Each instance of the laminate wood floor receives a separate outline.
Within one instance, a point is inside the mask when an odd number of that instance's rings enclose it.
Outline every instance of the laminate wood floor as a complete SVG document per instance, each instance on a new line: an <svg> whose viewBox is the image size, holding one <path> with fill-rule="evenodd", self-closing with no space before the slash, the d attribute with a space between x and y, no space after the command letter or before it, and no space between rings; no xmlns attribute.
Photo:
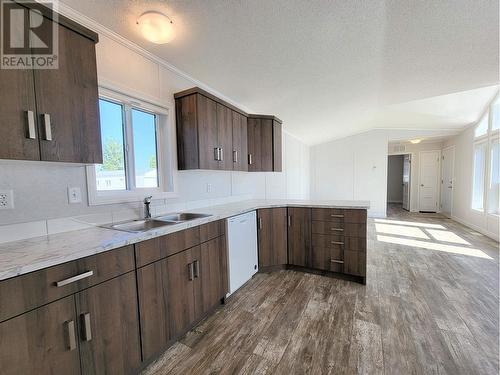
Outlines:
<svg viewBox="0 0 500 375"><path fill-rule="evenodd" d="M392 209L389 219L369 220L367 285L293 271L281 271L269 274L258 274L233 296L228 303L186 335L146 370L144 374L425 374L499 374L499 244L451 220L435 215L411 214Z"/></svg>

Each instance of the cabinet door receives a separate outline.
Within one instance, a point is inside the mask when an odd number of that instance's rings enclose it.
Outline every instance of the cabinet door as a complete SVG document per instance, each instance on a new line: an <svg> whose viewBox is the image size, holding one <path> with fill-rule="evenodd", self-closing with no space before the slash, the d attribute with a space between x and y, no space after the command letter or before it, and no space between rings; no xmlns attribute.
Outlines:
<svg viewBox="0 0 500 375"><path fill-rule="evenodd" d="M247 156L248 152L247 141L247 117L235 111L232 111L232 126L233 148L233 170L244 171L248 171L248 165Z"/></svg>
<svg viewBox="0 0 500 375"><path fill-rule="evenodd" d="M282 126L279 122L274 120L273 123L273 171L278 172L282 172Z"/></svg>
<svg viewBox="0 0 500 375"><path fill-rule="evenodd" d="M167 346L169 338L168 304L167 285L167 260L164 259L148 265L137 270L137 281L139 305L140 316L141 338L143 358L145 362L151 359L161 352Z"/></svg>
<svg viewBox="0 0 500 375"><path fill-rule="evenodd" d="M195 318L194 276L192 251L190 249L169 257L166 259L167 265L167 288L169 327L170 339L176 339L188 329Z"/></svg>
<svg viewBox="0 0 500 375"><path fill-rule="evenodd" d="M233 150L232 127L232 110L228 108L221 104L217 103L217 116L218 138L218 143L221 150L220 157L219 165L219 169L224 170L233 170Z"/></svg>
<svg viewBox="0 0 500 375"><path fill-rule="evenodd" d="M221 236L201 244L200 250L201 260L199 264L199 276L201 280L201 299L202 307L201 312L203 315L219 304L221 299L224 297L227 291L224 281L224 274L227 268L226 257L224 256L225 248L224 236Z"/></svg>
<svg viewBox="0 0 500 375"><path fill-rule="evenodd" d="M30 70L10 70L0 69L0 125L1 129L0 146L0 159L40 160L39 140L38 131L36 123L36 115L35 96L33 80L33 72ZM31 111L31 139L29 132L28 111Z"/></svg>
<svg viewBox="0 0 500 375"><path fill-rule="evenodd" d="M259 258L259 267L265 267L288 264L287 247L287 208L275 208L273 209L262 209L258 210L258 230Z"/></svg>
<svg viewBox="0 0 500 375"><path fill-rule="evenodd" d="M248 171L261 171L262 164L261 163L261 120L256 118L249 118L247 124L248 148Z"/></svg>
<svg viewBox="0 0 500 375"><path fill-rule="evenodd" d="M219 146L218 141L217 116L217 102L202 95L198 94L197 99L198 127L199 157L199 168L215 170L219 168L219 162L216 157L216 150Z"/></svg>
<svg viewBox="0 0 500 375"><path fill-rule="evenodd" d="M87 374L135 374L140 365L141 360L139 334L139 327L135 271L123 275L88 289L76 294L77 309L80 332L80 350L82 373Z"/></svg>
<svg viewBox="0 0 500 375"><path fill-rule="evenodd" d="M307 267L312 267L311 240L311 208L288 208L288 256L289 264Z"/></svg>
<svg viewBox="0 0 500 375"><path fill-rule="evenodd" d="M42 70L34 70L36 99L40 133L41 160L52 161L88 163L102 163L101 137L99 119L96 56L94 42L58 24L59 52L58 69ZM50 121L45 119L44 114L50 115Z"/></svg>
<svg viewBox="0 0 500 375"><path fill-rule="evenodd" d="M70 296L4 322L0 324L0 373L4 375L35 374L39 375L60 374L80 374L80 362L76 340L77 334L76 330L74 296Z"/></svg>
<svg viewBox="0 0 500 375"><path fill-rule="evenodd" d="M273 171L273 120L269 119L262 119L261 122L260 138L261 150L261 171Z"/></svg>

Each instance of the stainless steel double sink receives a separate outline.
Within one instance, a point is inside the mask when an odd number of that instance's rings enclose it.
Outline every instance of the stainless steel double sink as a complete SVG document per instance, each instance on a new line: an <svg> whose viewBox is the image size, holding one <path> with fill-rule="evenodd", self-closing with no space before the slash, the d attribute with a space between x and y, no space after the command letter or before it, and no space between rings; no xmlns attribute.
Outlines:
<svg viewBox="0 0 500 375"><path fill-rule="evenodd" d="M146 232L146 231L157 228L174 225L193 220L213 216L208 214L188 213L175 213L148 219L142 219L120 222L120 223L104 225L103 228L113 229L127 232L136 233Z"/></svg>

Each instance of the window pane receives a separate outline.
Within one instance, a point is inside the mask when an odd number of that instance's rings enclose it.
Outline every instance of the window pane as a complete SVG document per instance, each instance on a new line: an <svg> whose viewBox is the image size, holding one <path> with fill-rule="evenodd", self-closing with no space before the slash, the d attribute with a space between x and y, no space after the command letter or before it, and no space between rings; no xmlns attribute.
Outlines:
<svg viewBox="0 0 500 375"><path fill-rule="evenodd" d="M496 130L500 129L500 97L493 103L492 108L492 130Z"/></svg>
<svg viewBox="0 0 500 375"><path fill-rule="evenodd" d="M475 137L479 137L487 134L488 128L488 113L486 113L481 119L475 130Z"/></svg>
<svg viewBox="0 0 500 375"><path fill-rule="evenodd" d="M125 156L124 155L124 131L123 133L122 105L101 99L99 100L100 112L101 135L102 141L103 161L103 165L96 165L96 185L98 191L113 190L126 190Z"/></svg>
<svg viewBox="0 0 500 375"><path fill-rule="evenodd" d="M486 147L487 143L482 143L474 145L474 166L473 183L472 206L473 209L482 210L484 209L484 189L485 169Z"/></svg>
<svg viewBox="0 0 500 375"><path fill-rule="evenodd" d="M488 198L488 212L499 215L500 213L500 165L499 161L500 157L500 142L497 138L497 140L491 142L491 159L490 176L490 180Z"/></svg>
<svg viewBox="0 0 500 375"><path fill-rule="evenodd" d="M158 187L156 135L156 116L133 108L132 113L133 139L134 145L134 155L136 187L143 188Z"/></svg>

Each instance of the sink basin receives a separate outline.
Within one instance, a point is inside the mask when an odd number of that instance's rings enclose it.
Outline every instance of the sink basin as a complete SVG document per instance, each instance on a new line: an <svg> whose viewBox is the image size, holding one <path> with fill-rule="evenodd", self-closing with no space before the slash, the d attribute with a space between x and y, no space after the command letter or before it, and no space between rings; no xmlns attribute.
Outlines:
<svg viewBox="0 0 500 375"><path fill-rule="evenodd" d="M168 222L173 222L177 223L203 218L211 216L211 215L206 214L192 213L177 213L173 214L170 214L154 218L157 220Z"/></svg>
<svg viewBox="0 0 500 375"><path fill-rule="evenodd" d="M138 233L148 231L148 230L176 224L176 222L168 221L162 221L152 219L148 220L136 220L107 225L103 227L127 232Z"/></svg>

